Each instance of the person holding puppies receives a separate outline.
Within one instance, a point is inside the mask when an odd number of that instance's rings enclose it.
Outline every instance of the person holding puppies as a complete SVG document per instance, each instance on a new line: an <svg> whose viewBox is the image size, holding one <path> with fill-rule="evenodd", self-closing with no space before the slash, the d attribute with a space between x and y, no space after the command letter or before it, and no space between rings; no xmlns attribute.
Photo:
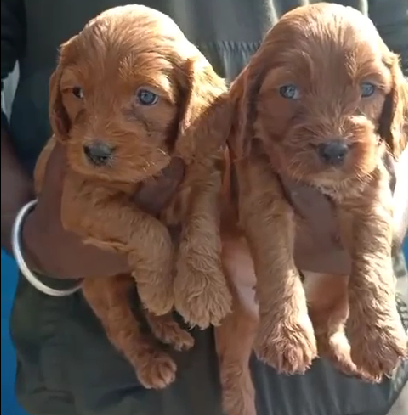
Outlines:
<svg viewBox="0 0 408 415"><path fill-rule="evenodd" d="M30 414L109 415L145 414L150 415L222 415L217 366L212 330L191 330L196 344L190 351L174 355L178 370L176 381L162 391L145 390L135 377L131 368L109 343L103 330L79 291L70 296L56 298L40 292L21 277L11 320L12 337L18 353L17 391L21 404ZM2 247L10 252L10 239L15 218L22 207L35 198L32 178L34 166L51 132L48 117L48 80L54 68L59 45L81 30L86 22L104 10L119 5L112 1L64 2L30 2L22 0L2 0L2 83L19 61L20 77L9 121L2 112ZM46 286L58 292L74 291L81 281L104 275L120 275L129 271L126 257L83 244L80 237L66 231L60 221L61 198L67 155L62 146L56 146L47 163L41 195L35 208L27 215L21 232L22 250L26 262ZM374 385L341 375L325 361L319 360L303 376L282 376L255 359L251 361L252 374L257 392L257 406L259 415L386 415L399 396L408 376L408 368L403 365L391 378ZM148 6L156 8L173 18L191 42L196 44L220 75L231 81L237 76L257 49L265 33L282 14L304 2L291 1L197 0L193 2L176 0L143 2ZM406 77L408 69L408 24L406 20L407 4L399 0L378 0L374 2L356 1L342 2L368 13L391 50L401 55L402 68ZM183 166L176 166L168 171L164 171L161 180L143 185L134 197L134 204L153 215L161 211L177 189L184 175ZM301 261L312 268L322 260L309 246L299 253ZM398 252L394 259L394 266L399 282L406 281L407 275L402 253ZM311 205L316 212L325 202L309 198L300 205L306 211ZM397 299L401 312L406 304L406 292L401 289ZM232 250L229 254L230 262L240 263L239 251ZM401 415L406 413L406 408L392 414ZM244 265L238 272L245 272Z"/></svg>

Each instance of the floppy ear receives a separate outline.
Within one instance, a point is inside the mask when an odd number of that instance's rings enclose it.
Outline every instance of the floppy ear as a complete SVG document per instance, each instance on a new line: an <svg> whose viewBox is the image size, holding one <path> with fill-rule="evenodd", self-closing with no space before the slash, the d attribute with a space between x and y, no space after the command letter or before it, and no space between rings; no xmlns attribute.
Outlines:
<svg viewBox="0 0 408 415"><path fill-rule="evenodd" d="M225 142L230 129L231 108L226 86L224 80L217 75L210 64L204 58L200 59L188 60L184 68L187 79L186 85L184 86L183 107L180 114L177 139L175 143L175 153L181 156L188 163L192 162L197 155L201 159L216 152Z"/></svg>
<svg viewBox="0 0 408 415"><path fill-rule="evenodd" d="M56 68L50 78L49 85L49 116L50 122L54 135L60 142L64 142L69 138L69 134L71 127L71 121L65 107L64 107L60 85L61 78L64 71L65 61L65 55L69 44L71 43L72 39L61 46L59 60Z"/></svg>
<svg viewBox="0 0 408 415"><path fill-rule="evenodd" d="M397 55L392 55L392 62L391 70L392 82L392 88L390 92L386 97L379 123L379 131L380 135L385 141L394 157L398 158L405 148L407 144L408 124L408 82L404 77L399 64L399 60Z"/></svg>
<svg viewBox="0 0 408 415"><path fill-rule="evenodd" d="M228 142L237 159L241 159L247 156L251 153L254 142L254 136L253 125L256 115L256 99L262 82L262 65L258 65L255 54L251 62L241 73L231 86L230 93L234 108L233 126Z"/></svg>
<svg viewBox="0 0 408 415"><path fill-rule="evenodd" d="M50 87L49 102L49 114L50 122L53 132L55 136L59 141L64 142L68 139L68 134L70 130L71 126L71 122L63 104L62 99L62 95L60 89L60 81L62 70L60 63L50 78L49 89Z"/></svg>
<svg viewBox="0 0 408 415"><path fill-rule="evenodd" d="M250 105L252 92L248 89L248 66L241 73L231 86L230 94L233 102L234 108L233 126L230 134L228 138L228 142L231 149L237 159L241 159L250 153L252 130L251 114L252 108Z"/></svg>

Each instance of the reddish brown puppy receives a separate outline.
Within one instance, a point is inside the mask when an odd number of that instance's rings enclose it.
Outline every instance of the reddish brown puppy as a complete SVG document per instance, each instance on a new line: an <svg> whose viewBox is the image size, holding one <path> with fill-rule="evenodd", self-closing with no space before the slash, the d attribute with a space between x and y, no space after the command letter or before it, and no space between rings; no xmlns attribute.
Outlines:
<svg viewBox="0 0 408 415"><path fill-rule="evenodd" d="M249 258L246 267L249 281L243 285L230 263L226 268L236 297L232 316L228 317L218 331L222 382L230 390L225 392L225 404L229 415L254 414L253 391L247 366L249 355L248 342L242 343L240 339L251 337L260 358L284 373L303 373L319 353L332 359L341 370L375 381L390 374L407 352L407 337L396 309L393 268L391 259L393 208L389 168L405 148L408 110L407 87L399 66L398 56L389 51L370 20L354 9L337 5L319 4L300 8L286 14L270 32L256 54L231 88L231 97L236 106L236 120L230 142L237 179L239 223L245 234L254 262L260 323L257 331L257 313L244 303L254 301L250 293L252 274ZM322 275L305 272L307 299L294 256L294 247L302 226L302 220L285 191L289 182L314 189L329 200L341 231L341 242L351 258L350 275ZM225 250L232 237L245 253L245 241L229 233ZM238 314L245 323L241 331ZM246 284L246 301L241 294Z"/></svg>
<svg viewBox="0 0 408 415"><path fill-rule="evenodd" d="M189 42L171 19L157 11L141 6L131 5L108 10L87 24L83 31L62 46L58 66L50 81L50 118L56 140L66 147L68 170L64 186L61 215L64 227L82 236L86 242L108 249L126 252L138 291L154 333L162 340L179 348L192 346L192 338L184 332L166 314L175 306L188 322L203 327L218 323L229 310L231 300L222 269L219 230L219 200L223 165L220 148L225 137L222 126L228 125L228 113L223 110L225 102L225 85L199 51ZM175 364L167 355L157 351L153 340L142 336L128 300L129 276L120 276L113 278L101 278L84 282L84 295L104 325L111 340L133 365L142 383L149 387L164 387L174 378ZM184 165L185 177L168 206L156 218L135 207L132 196L141 186L160 179L165 170L180 163ZM52 139L39 161L36 173L37 184L39 189L49 151L55 143ZM179 249L175 250L168 230L169 226L182 228Z"/></svg>

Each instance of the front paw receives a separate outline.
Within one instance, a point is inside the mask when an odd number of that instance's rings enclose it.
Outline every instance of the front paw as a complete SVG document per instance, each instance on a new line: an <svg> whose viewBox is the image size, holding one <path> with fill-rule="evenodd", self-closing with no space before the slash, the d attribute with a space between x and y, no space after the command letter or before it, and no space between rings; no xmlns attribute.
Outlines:
<svg viewBox="0 0 408 415"><path fill-rule="evenodd" d="M163 352L151 351L153 352L147 354L143 365L136 367L137 376L141 384L148 389L163 389L173 382L175 378L177 368L175 363L172 358Z"/></svg>
<svg viewBox="0 0 408 415"><path fill-rule="evenodd" d="M402 359L406 358L407 354L407 336L398 316L396 318L383 321L368 321L366 316L361 315L358 319L354 318L349 322L347 332L351 349L351 357L357 368L365 372L369 380L373 382L380 382L384 376L390 376Z"/></svg>
<svg viewBox="0 0 408 415"><path fill-rule="evenodd" d="M133 270L132 275L135 280L140 300L146 309L156 315L163 315L169 313L172 309L174 305L174 296L173 292L174 276L173 269L174 263L173 246L165 240L161 242L157 242L158 247L152 250L150 258L147 251L139 254L136 248L129 252L128 259L130 267ZM135 242L132 246L137 246Z"/></svg>
<svg viewBox="0 0 408 415"><path fill-rule="evenodd" d="M321 333L316 336L317 347L319 356L327 358L343 375L358 378L358 379L370 381L372 379L366 374L357 368L351 358L350 351L350 346L343 330L340 330L330 335L327 333Z"/></svg>
<svg viewBox="0 0 408 415"><path fill-rule="evenodd" d="M305 316L303 323L300 319L296 321L284 321L278 322L274 325L268 324L267 327L272 327L272 331L263 330L261 325L255 344L255 351L259 359L275 368L279 373L292 374L303 374L311 365L313 359L317 357L317 353L316 342L313 328L308 316Z"/></svg>
<svg viewBox="0 0 408 415"><path fill-rule="evenodd" d="M179 264L174 286L175 308L188 324L200 326L201 330L207 328L211 325L219 325L220 321L225 317L230 310L232 300L230 292L226 284L225 277L220 266L207 266L204 270L198 269L191 263L184 262Z"/></svg>
<svg viewBox="0 0 408 415"><path fill-rule="evenodd" d="M191 349L194 345L194 339L188 331L184 330L179 326L177 322L173 321L166 321L160 328L155 330L154 333L158 339L162 342L166 344L171 345L178 351L183 351Z"/></svg>

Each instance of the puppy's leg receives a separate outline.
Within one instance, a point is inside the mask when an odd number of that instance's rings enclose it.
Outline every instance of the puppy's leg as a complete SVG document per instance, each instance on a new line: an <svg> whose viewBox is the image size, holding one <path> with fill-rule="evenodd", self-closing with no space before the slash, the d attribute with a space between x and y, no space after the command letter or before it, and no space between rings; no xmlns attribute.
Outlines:
<svg viewBox="0 0 408 415"><path fill-rule="evenodd" d="M253 156L242 162L237 170L239 179L240 197L240 219L245 230L254 260L257 279L257 291L260 313L260 326L255 344L255 350L260 358L274 367L280 372L291 373L303 373L310 365L317 353L313 328L309 317L304 290L293 257L295 226L293 211L284 198L278 179L274 176L268 163Z"/></svg>
<svg viewBox="0 0 408 415"><path fill-rule="evenodd" d="M140 382L145 388L164 388L175 379L176 367L175 363L167 353L160 351L159 346L153 337L141 333L139 325L129 304L129 289L132 284L131 276L117 276L115 277L103 277L85 280L83 284L83 292L84 296L102 324L110 341L125 357L133 367Z"/></svg>
<svg viewBox="0 0 408 415"><path fill-rule="evenodd" d="M78 233L85 238L87 242L105 249L115 249L127 253L130 267L133 271L140 297L147 309L156 314L164 314L169 312L174 305L173 284L173 245L167 229L162 223L155 218L137 209L129 196L120 196L104 188L99 188L93 183L82 180L76 176L67 174L63 196L62 207L62 219L65 228Z"/></svg>
<svg viewBox="0 0 408 415"><path fill-rule="evenodd" d="M373 178L372 183L358 201L354 200L344 205L341 214L346 223L352 221L353 231L347 241L353 259L349 287L349 319L346 327L351 349L351 357L358 368L364 370L375 381L380 381L383 375L390 375L398 364L399 360L407 355L407 336L397 311L395 296L395 281L391 257L392 235L392 196L389 188L388 173L381 171Z"/></svg>
<svg viewBox="0 0 408 415"><path fill-rule="evenodd" d="M187 350L194 346L194 339L187 331L182 329L174 319L171 313L162 316L158 316L146 311L145 316L154 336L162 342L173 346L177 350Z"/></svg>
<svg viewBox="0 0 408 415"><path fill-rule="evenodd" d="M230 309L231 303L231 296L226 281L221 262L220 218L220 201L221 175L218 171L214 171L209 176L208 180L198 183L192 191L189 217L182 234L179 249L174 289L175 301L175 308L184 318L187 322L205 329L211 324L217 325Z"/></svg>
<svg viewBox="0 0 408 415"><path fill-rule="evenodd" d="M233 300L232 305L232 312L223 319L219 327L215 327L215 341L219 362L219 370L223 396L223 405L226 415L256 415L255 398L255 392L250 372L249 363L258 324L258 308L254 297L254 287L256 280L254 273L252 259L246 245L237 239L226 241L224 245L223 254L226 273L230 283Z"/></svg>
<svg viewBox="0 0 408 415"><path fill-rule="evenodd" d="M309 313L314 327L319 356L326 357L343 373L351 376L364 377L364 374L359 371L351 360L350 351L350 346L345 334L345 325L348 315L348 276L342 275L332 275L320 274L304 271L305 278L304 285L309 309Z"/></svg>
<svg viewBox="0 0 408 415"><path fill-rule="evenodd" d="M148 310L157 315L162 315L171 311L174 305L174 296L173 292L174 276L173 268L174 264L174 259L173 244L167 229L163 224L154 218L139 211L137 224L134 224L136 232L131 238L130 246L133 248L129 253L129 263L133 270L133 276L136 281L139 294L141 300Z"/></svg>
<svg viewBox="0 0 408 415"><path fill-rule="evenodd" d="M215 336L217 351L219 359L219 369L223 398L223 406L224 410L227 415L256 415L255 400L255 392L249 366L249 362L256 333L257 321L251 316L238 304L234 301L232 314L228 314L219 327L215 328Z"/></svg>

